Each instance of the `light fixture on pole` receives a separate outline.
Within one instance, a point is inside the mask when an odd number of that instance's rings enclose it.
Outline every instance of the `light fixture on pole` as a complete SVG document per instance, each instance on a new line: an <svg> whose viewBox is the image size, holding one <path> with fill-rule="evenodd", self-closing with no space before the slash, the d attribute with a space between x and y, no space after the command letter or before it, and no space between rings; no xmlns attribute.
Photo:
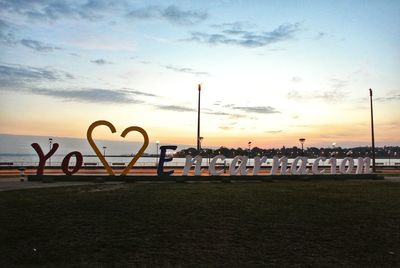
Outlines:
<svg viewBox="0 0 400 268"><path fill-rule="evenodd" d="M374 133L374 129L373 112L373 104L372 97L373 95L371 87L369 90L370 94L370 101L371 119L371 128L372 146L372 158L373 168L373 172L376 172L375 159L375 146Z"/></svg>
<svg viewBox="0 0 400 268"><path fill-rule="evenodd" d="M305 138L300 138L299 141L301 144L302 155L304 156L304 150L303 145L306 140Z"/></svg>
<svg viewBox="0 0 400 268"><path fill-rule="evenodd" d="M52 143L53 139L51 138L49 138L49 148L51 151L52 147ZM51 155L49 158L49 166L51 166Z"/></svg>
<svg viewBox="0 0 400 268"><path fill-rule="evenodd" d="M158 139L156 142L156 166L158 166L158 162L159 152L159 146L160 142Z"/></svg>
<svg viewBox="0 0 400 268"><path fill-rule="evenodd" d="M251 146L252 142L250 140L248 143L248 152L249 164L250 166L250 160Z"/></svg>
<svg viewBox="0 0 400 268"><path fill-rule="evenodd" d="M197 152L200 153L201 142L200 137L200 112L201 96L201 84L198 84L198 116L197 133Z"/></svg>
<svg viewBox="0 0 400 268"><path fill-rule="evenodd" d="M106 154L106 151L107 147L105 146L101 147L103 148L103 155L105 158Z"/></svg>
<svg viewBox="0 0 400 268"><path fill-rule="evenodd" d="M202 151L202 142L204 139L204 137L199 137L199 151L198 151L200 155Z"/></svg>

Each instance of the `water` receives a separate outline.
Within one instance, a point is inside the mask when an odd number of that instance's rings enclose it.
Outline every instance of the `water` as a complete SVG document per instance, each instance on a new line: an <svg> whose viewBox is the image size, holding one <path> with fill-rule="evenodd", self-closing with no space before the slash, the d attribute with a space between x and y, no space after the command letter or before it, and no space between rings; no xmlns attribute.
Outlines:
<svg viewBox="0 0 400 268"><path fill-rule="evenodd" d="M2 154L4 155L0 155L0 163L13 163L13 166L37 166L39 160L37 155L33 154L10 155L6 155ZM154 157L140 157L135 165L136 166L145 166L149 167L154 166L155 168L158 158ZM132 157L130 156L124 156L120 157L106 157L106 159L111 166L114 163L123 163L126 165L131 161ZM62 161L65 156L66 155L58 154L52 156L50 160L47 161L46 166L60 166ZM400 159L377 159L376 162L378 166L382 165L384 166L395 165L395 164L400 165ZM173 161L165 163L165 166L185 166L185 158L173 158ZM97 156L84 156L83 163L96 163L97 166L103 166ZM212 159L207 158L203 158L203 165L207 166ZM271 158L262 166L267 166L272 164L272 158ZM232 158L227 158L226 163L228 166L231 162ZM76 158L72 157L70 163L72 166L75 162L75 159ZM254 165L254 159L250 159L249 166ZM308 163L313 163L315 159L308 159ZM340 165L342 158L337 160L338 165ZM293 161L293 159L289 159L288 162L290 165ZM327 161L321 164L328 165ZM355 157L355 164L358 164Z"/></svg>
<svg viewBox="0 0 400 268"><path fill-rule="evenodd" d="M46 154L49 150L49 137L0 134L0 163L13 163L13 166L37 166L39 159L31 145L31 143L38 143ZM57 142L61 146L46 164L48 166L60 166L62 161L66 154L73 151L78 151L85 155L94 155L93 149L89 145L86 139L78 138L53 137L53 144ZM142 142L128 141L119 141L99 140L95 142L103 153L102 147L107 146L106 154L111 155L130 155L136 153L142 145ZM140 157L135 166L156 166L158 159L154 157ZM105 157L110 165L114 163L129 163L132 157ZM400 167L400 159L376 159L377 165L389 166L389 162L393 166L396 162ZM166 162L165 166L184 166L185 162L185 158L174 158L172 162ZM96 156L84 156L84 163L95 163L99 166L103 166L100 161ZM156 154L158 146L152 141L144 153L151 154ZM189 145L175 144L178 146L177 151L190 147ZM267 163L262 166L271 165L273 159L268 159ZM203 159L203 165L207 165L210 161L207 159ZM70 164L74 164L75 158L72 156ZM255 160L251 159L248 165L253 165ZM233 159L226 159L228 166ZM168 143L162 143L159 145L172 145ZM314 159L309 159L308 162L313 163ZM293 159L289 159L288 163L292 163ZM341 159L338 159L338 165L341 163ZM326 161L324 165L328 165Z"/></svg>

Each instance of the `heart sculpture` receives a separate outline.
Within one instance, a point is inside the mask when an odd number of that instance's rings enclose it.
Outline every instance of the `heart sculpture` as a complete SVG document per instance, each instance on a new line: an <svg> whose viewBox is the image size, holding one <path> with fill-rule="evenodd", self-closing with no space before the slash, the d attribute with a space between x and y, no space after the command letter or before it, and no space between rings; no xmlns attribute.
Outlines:
<svg viewBox="0 0 400 268"><path fill-rule="evenodd" d="M103 155L101 153L94 141L92 137L92 133L95 128L99 126L106 126L110 129L112 133L116 133L116 129L113 124L105 120L100 120L95 122L90 125L87 131L87 139L89 143L102 163L107 172L111 175L115 175L114 172ZM120 136L124 138L130 132L134 131L138 132L142 134L144 138L144 143L138 152L123 171L120 175L123 176L127 174L143 153L148 146L149 142L148 136L146 132L143 128L136 126L132 126L127 128L122 132Z"/></svg>

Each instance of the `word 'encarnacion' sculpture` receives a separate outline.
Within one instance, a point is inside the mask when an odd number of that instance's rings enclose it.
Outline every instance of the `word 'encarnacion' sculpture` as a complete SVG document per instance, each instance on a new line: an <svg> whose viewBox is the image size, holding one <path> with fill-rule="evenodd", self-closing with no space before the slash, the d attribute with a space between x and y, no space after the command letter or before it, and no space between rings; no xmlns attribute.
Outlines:
<svg viewBox="0 0 400 268"><path fill-rule="evenodd" d="M290 166L286 156L280 158L275 156L272 160L272 166L269 175L275 175L279 174L284 175L302 175L309 174L310 170L307 167L308 158L303 156L296 157ZM242 176L251 175L258 176L263 164L267 162L267 156L262 157L258 156L254 158L254 166L251 173L247 168L248 156L236 156L231 162L229 166L229 175L234 176L238 175ZM102 163L108 174L112 176L116 175L100 151L93 139L92 134L94 129L99 126L107 126L113 134L117 131L112 123L104 120L100 120L91 124L87 131L87 140ZM149 140L147 133L143 128L136 126L131 126L122 131L120 136L124 138L131 132L139 132L144 137L144 143L138 152L129 163L120 175L123 176L127 175L137 161L143 154L148 146ZM62 171L67 175L72 175L81 169L83 162L83 157L81 153L76 150L67 154L62 161ZM201 176L205 171L202 167L202 156L198 155L194 157L187 155L184 168L181 176L188 176L190 170L194 165L194 176ZM39 161L37 171L37 175L43 175L45 165L47 160L57 151L59 144L55 142L47 154L45 155L38 143L33 143L32 146L38 155ZM173 157L167 157L167 150L176 150L177 146L173 145L160 147L160 157L158 162L157 173L158 176L168 176L173 174L174 170L164 171L164 163L172 161ZM325 169L320 170L320 164L327 160L330 167L329 174L337 174L337 160L334 156L328 159L324 157L317 157L313 163L311 169L311 174L328 174ZM367 174L372 173L371 164L371 159L367 157L364 158L360 157L357 160L356 174ZM210 162L208 170L209 175L214 176L220 176L224 171L217 169L218 161L221 163L225 160L225 156L221 155L216 155ZM353 158L345 157L339 166L339 174L351 174L355 166L355 162ZM77 159L74 167L70 170L70 161L73 156Z"/></svg>

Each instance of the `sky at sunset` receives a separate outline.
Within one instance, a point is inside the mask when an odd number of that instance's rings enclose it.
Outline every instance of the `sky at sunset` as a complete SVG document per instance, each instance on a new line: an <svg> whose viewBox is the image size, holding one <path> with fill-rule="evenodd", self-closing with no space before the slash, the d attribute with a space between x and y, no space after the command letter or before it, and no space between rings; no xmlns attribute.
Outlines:
<svg viewBox="0 0 400 268"><path fill-rule="evenodd" d="M369 87L374 91L375 132L378 146L400 144L400 1L228 1L50 1L0 0L0 134L85 138L88 126L98 119L112 122L120 134L127 126L140 126L146 130L152 143L196 145L198 84L202 83L201 100L201 134L204 138L203 147L246 147L249 140L255 146L266 148L299 145L298 138L305 137L307 146L330 146L334 141L339 147L370 145L370 122ZM98 139L122 140L119 136L111 134L104 126L94 132ZM140 134L131 134L130 140L142 140Z"/></svg>

